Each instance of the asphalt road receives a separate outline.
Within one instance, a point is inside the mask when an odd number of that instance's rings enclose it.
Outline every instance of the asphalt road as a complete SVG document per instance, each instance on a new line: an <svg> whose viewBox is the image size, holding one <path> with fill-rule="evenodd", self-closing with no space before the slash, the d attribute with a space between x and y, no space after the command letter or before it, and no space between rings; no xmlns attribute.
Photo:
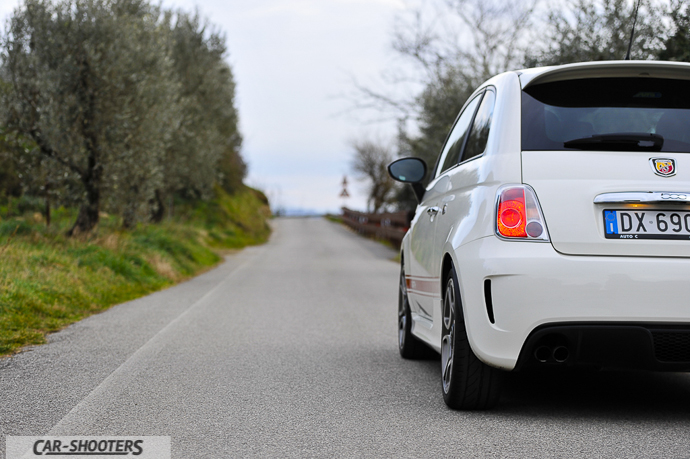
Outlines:
<svg viewBox="0 0 690 459"><path fill-rule="evenodd" d="M113 308L50 336L49 343L0 361L0 450L4 451L5 435L171 435L174 458L288 457L690 457L690 375L606 372L566 374L510 374L499 407L489 412L456 412L446 409L441 396L439 360L403 361L397 353L396 330L398 264L390 260L396 253L376 243L360 238L339 225L320 219L278 219L270 243L231 255L222 266L176 287Z"/></svg>

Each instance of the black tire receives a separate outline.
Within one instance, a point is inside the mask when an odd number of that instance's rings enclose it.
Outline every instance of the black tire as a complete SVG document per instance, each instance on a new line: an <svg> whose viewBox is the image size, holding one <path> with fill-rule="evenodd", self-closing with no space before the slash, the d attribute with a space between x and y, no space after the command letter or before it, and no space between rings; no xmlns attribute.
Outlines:
<svg viewBox="0 0 690 459"><path fill-rule="evenodd" d="M465 325L457 275L452 266L444 282L442 321L442 386L444 401L451 409L468 410L484 410L494 407L499 399L504 376L504 372L489 366L480 361L473 352L468 341Z"/></svg>
<svg viewBox="0 0 690 459"><path fill-rule="evenodd" d="M420 359L427 358L433 351L411 334L411 313L407 293L407 288L404 269L404 264L401 264L398 309L398 344L400 355L406 359Z"/></svg>

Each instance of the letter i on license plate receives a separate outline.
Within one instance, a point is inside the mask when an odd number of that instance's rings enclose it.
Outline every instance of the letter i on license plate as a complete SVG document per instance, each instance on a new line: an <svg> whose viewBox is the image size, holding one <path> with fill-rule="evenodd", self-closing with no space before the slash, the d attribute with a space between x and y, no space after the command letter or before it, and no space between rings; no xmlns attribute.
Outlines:
<svg viewBox="0 0 690 459"><path fill-rule="evenodd" d="M690 240L690 211L637 209L631 210L604 210L603 214L605 229L605 237L611 239L669 239Z"/></svg>

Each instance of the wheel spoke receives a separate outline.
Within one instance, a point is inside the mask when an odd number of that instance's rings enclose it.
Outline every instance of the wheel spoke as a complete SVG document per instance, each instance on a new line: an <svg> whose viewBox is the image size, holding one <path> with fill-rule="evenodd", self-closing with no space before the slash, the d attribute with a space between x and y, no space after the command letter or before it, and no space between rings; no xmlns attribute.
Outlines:
<svg viewBox="0 0 690 459"><path fill-rule="evenodd" d="M446 363L446 364L443 375L444 382L445 384L449 384L451 379L452 367L452 359L449 359Z"/></svg>
<svg viewBox="0 0 690 459"><path fill-rule="evenodd" d="M399 345L401 349L404 346L405 342L405 336L406 320L404 316L403 317L399 323Z"/></svg>
<svg viewBox="0 0 690 459"><path fill-rule="evenodd" d="M442 354L442 379L444 392L448 393L450 387L452 375L454 356L455 332L455 289L453 279L448 280L443 303L443 323Z"/></svg>
<svg viewBox="0 0 690 459"><path fill-rule="evenodd" d="M405 281L404 271L401 271L400 280L400 294L399 298L398 319L398 324L399 330L398 334L399 346L402 350L405 344L407 321L407 295Z"/></svg>
<svg viewBox="0 0 690 459"><path fill-rule="evenodd" d="M453 305L450 309L449 320L449 327L448 325L449 330L453 328L455 323L455 318L454 303Z"/></svg>
<svg viewBox="0 0 690 459"><path fill-rule="evenodd" d="M449 387L450 381L452 376L453 356L453 336L450 334L448 334L443 337L442 342L442 379L444 391L447 392Z"/></svg>
<svg viewBox="0 0 690 459"><path fill-rule="evenodd" d="M443 324L447 330L451 329L450 328L452 323L454 323L455 309L455 296L453 280L451 278L448 282L443 303Z"/></svg>
<svg viewBox="0 0 690 459"><path fill-rule="evenodd" d="M406 327L406 316L404 306L402 303L399 309L399 318L398 322L399 330L399 345L401 349L404 344Z"/></svg>

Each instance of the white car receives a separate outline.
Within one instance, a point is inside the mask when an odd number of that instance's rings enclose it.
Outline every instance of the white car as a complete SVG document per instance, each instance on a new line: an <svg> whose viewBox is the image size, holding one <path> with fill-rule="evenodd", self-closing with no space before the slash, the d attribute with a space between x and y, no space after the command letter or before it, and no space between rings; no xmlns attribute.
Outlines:
<svg viewBox="0 0 690 459"><path fill-rule="evenodd" d="M642 61L584 63L503 73L482 84L464 105L425 187L426 164L418 158L402 158L388 165L394 179L411 184L420 202L413 221L402 243L399 312L399 349L404 358L418 357L429 347L441 354L443 396L448 406L459 409L486 409L498 402L503 373L526 368L584 366L606 368L690 371L690 64Z"/></svg>

